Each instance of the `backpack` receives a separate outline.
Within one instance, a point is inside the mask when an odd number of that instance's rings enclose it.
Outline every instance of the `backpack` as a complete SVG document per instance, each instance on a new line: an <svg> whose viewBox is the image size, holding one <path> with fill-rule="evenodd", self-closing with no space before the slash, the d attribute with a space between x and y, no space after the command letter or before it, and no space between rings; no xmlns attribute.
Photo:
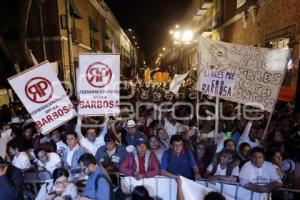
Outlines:
<svg viewBox="0 0 300 200"><path fill-rule="evenodd" d="M110 200L124 200L126 199L126 195L122 192L121 188L117 187L111 183L111 182L105 175L101 174L100 174L96 177L95 182L95 190L97 191L98 186L98 182L100 178L104 178L108 183L110 186Z"/></svg>

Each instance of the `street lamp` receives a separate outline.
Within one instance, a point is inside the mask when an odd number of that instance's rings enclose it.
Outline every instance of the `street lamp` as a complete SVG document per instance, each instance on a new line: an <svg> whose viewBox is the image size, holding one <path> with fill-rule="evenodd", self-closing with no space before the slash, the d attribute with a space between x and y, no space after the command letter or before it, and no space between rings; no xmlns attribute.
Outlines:
<svg viewBox="0 0 300 200"><path fill-rule="evenodd" d="M193 31L189 29L179 29L179 26L176 26L176 30L172 34L174 42L174 45L179 45L180 47L180 64L183 69L183 49L184 45L186 45L190 44L194 37Z"/></svg>

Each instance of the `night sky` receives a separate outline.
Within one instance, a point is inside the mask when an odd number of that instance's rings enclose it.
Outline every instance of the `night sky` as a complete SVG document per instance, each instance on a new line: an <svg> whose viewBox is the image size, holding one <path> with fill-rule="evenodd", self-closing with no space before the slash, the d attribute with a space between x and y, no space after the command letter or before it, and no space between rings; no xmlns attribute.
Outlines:
<svg viewBox="0 0 300 200"><path fill-rule="evenodd" d="M105 1L116 17L119 21L120 24L124 29L131 28L136 32L140 46L146 57L146 60L152 59L153 55L165 44L167 40L170 36L168 31L177 23L181 20L187 7L192 0L105 0Z"/></svg>

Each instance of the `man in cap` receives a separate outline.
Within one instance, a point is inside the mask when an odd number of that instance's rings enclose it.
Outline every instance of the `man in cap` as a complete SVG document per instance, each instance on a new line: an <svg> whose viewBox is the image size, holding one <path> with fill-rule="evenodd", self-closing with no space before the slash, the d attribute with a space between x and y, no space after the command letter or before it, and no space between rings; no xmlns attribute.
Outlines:
<svg viewBox="0 0 300 200"><path fill-rule="evenodd" d="M139 139L144 137L144 134L143 133L138 131L136 125L135 121L131 119L129 120L128 120L126 125L127 133L125 137L126 146L132 145L134 146L135 144Z"/></svg>
<svg viewBox="0 0 300 200"><path fill-rule="evenodd" d="M106 170L110 172L119 171L120 164L123 162L127 153L126 149L123 146L116 143L116 137L111 133L107 133L104 138L105 144L99 148L98 149L95 156L97 163L101 163L106 169Z"/></svg>
<svg viewBox="0 0 300 200"><path fill-rule="evenodd" d="M131 153L128 153L124 161L121 165L120 168L120 172L130 176L134 176L137 180L139 180L143 178L149 178L155 176L159 174L159 162L155 154L156 153L154 153L147 149L147 139L144 135L136 140L136 150Z"/></svg>
<svg viewBox="0 0 300 200"><path fill-rule="evenodd" d="M0 199L13 200L18 200L23 199L23 190L22 185L23 187L23 175L21 170L11 165L7 162L4 161L2 157L0 157L0 192L1 194Z"/></svg>

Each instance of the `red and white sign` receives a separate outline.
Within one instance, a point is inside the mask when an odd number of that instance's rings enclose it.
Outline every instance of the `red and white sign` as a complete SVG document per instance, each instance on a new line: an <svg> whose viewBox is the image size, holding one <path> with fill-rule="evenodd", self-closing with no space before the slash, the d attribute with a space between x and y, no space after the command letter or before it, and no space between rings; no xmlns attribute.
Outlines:
<svg viewBox="0 0 300 200"><path fill-rule="evenodd" d="M76 112L69 98L66 94L61 84L52 68L51 64L47 62L44 62L10 78L8 80L10 84L22 102L36 124L43 134L47 133L54 129L76 116Z"/></svg>
<svg viewBox="0 0 300 200"><path fill-rule="evenodd" d="M119 99L120 69L120 54L79 54L79 75L77 78L77 85L78 89L79 99L78 111L80 115L88 115L94 116L115 115L120 113L119 105Z"/></svg>

